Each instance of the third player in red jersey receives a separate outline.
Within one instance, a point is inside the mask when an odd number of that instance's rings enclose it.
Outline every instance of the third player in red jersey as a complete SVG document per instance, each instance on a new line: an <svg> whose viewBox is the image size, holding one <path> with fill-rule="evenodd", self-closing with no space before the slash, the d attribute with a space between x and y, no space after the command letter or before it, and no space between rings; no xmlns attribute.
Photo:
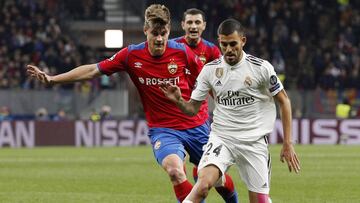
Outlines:
<svg viewBox="0 0 360 203"><path fill-rule="evenodd" d="M183 16L182 23L182 27L185 32L184 36L173 39L178 42L183 43L189 46L195 54L199 57L203 64L205 64L220 57L221 53L218 47L214 44L202 38L202 34L206 27L205 15L200 9L192 8L185 11Z"/></svg>

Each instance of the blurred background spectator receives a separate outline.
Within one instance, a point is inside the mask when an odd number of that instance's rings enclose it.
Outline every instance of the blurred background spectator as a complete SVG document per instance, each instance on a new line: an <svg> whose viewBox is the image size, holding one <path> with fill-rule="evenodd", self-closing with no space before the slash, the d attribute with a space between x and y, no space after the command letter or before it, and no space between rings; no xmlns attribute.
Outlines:
<svg viewBox="0 0 360 203"><path fill-rule="evenodd" d="M11 117L10 109L6 106L1 106L0 109L0 121L8 120L12 120L12 115Z"/></svg>
<svg viewBox="0 0 360 203"><path fill-rule="evenodd" d="M96 110L97 109L92 109L92 111L89 118L90 120L96 122L101 120L101 116L100 115Z"/></svg>
<svg viewBox="0 0 360 203"><path fill-rule="evenodd" d="M348 100L346 99L345 98L342 102L337 104L336 107L336 117L340 119L345 119L350 118L351 112L351 107Z"/></svg>
<svg viewBox="0 0 360 203"><path fill-rule="evenodd" d="M46 121L50 120L47 109L42 107L43 108L39 108L35 113L35 119L41 121Z"/></svg>
<svg viewBox="0 0 360 203"><path fill-rule="evenodd" d="M68 118L66 113L64 109L59 109L56 115L55 114L52 120L55 121L64 121L68 120Z"/></svg>
<svg viewBox="0 0 360 203"><path fill-rule="evenodd" d="M100 112L100 120L110 120L114 117L111 116L111 107L107 105L103 105Z"/></svg>

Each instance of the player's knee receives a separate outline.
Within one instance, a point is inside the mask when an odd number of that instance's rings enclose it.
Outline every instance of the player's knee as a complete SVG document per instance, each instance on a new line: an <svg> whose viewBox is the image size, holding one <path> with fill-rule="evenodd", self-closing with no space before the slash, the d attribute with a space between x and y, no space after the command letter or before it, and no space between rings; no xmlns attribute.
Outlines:
<svg viewBox="0 0 360 203"><path fill-rule="evenodd" d="M168 167L167 166L166 171L168 174L172 182L175 182L180 181L180 182L186 178L186 176L183 169L178 167Z"/></svg>

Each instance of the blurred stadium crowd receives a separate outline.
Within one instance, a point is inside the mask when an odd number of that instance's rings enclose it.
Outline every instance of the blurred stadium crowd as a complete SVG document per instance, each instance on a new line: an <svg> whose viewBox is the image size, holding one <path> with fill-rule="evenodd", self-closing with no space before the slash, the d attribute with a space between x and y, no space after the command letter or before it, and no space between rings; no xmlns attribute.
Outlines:
<svg viewBox="0 0 360 203"><path fill-rule="evenodd" d="M200 0L198 1L188 1L180 5L187 6L179 9L177 4L171 5L169 10L179 12L174 16L181 16L181 12L188 7L196 7L204 10L207 16L207 37L215 40L217 25L224 19L230 17L238 19L246 26L248 42L245 48L249 53L269 60L275 67L278 74L285 74L285 84L290 88L313 89L319 87L324 89L347 88L360 88L360 77L359 73L360 65L360 1L303 1L297 0L293 1L279 0L272 1L262 0L258 1L252 0L226 0L220 1Z"/></svg>
<svg viewBox="0 0 360 203"><path fill-rule="evenodd" d="M204 34L205 38L216 43L216 28L223 19L230 17L238 19L246 26L248 42L245 48L248 53L269 60L274 66L277 72L287 88L291 90L302 90L347 91L349 101L360 100L360 1L352 0L340 0L334 1L318 0L296 1L278 0L223 0L219 1L205 0L165 1L148 0L145 4L162 3L169 7L173 21L180 22L184 11L188 8L195 7L205 11L207 19L207 29ZM54 74L68 71L81 64L93 63L106 57L101 51L78 43L77 36L71 35L65 22L72 20L94 20L103 21L106 12L103 8L103 0L81 0L75 1L67 0L63 1L53 0L19 0L15 1L0 1L0 89L29 89L58 88L60 87L45 87L27 78L24 71L26 63L40 65L44 70ZM83 91L91 91L92 89L115 88L114 81L104 78L77 85L66 85L61 88L70 89L74 88Z"/></svg>
<svg viewBox="0 0 360 203"><path fill-rule="evenodd" d="M64 22L70 19L79 19L84 20L103 19L103 10L97 8L101 8L101 1L92 0L72 1L60 1L52 0L48 1L29 0L17 1L0 1L0 89L14 88L31 89L40 89L45 87L37 82L31 80L26 77L25 68L26 64L36 64L41 66L46 71L54 74L68 71L73 68L82 64L94 62L99 59L99 52L88 46L76 43L76 38L68 32ZM66 85L62 88L72 88L74 85Z"/></svg>

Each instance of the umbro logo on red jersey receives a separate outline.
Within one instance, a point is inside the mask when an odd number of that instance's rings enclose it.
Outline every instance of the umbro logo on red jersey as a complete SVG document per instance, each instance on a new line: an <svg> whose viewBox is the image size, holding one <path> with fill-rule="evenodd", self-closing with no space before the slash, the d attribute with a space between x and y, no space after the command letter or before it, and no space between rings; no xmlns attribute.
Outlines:
<svg viewBox="0 0 360 203"><path fill-rule="evenodd" d="M135 62L134 65L135 68L141 68L143 64L140 62Z"/></svg>

